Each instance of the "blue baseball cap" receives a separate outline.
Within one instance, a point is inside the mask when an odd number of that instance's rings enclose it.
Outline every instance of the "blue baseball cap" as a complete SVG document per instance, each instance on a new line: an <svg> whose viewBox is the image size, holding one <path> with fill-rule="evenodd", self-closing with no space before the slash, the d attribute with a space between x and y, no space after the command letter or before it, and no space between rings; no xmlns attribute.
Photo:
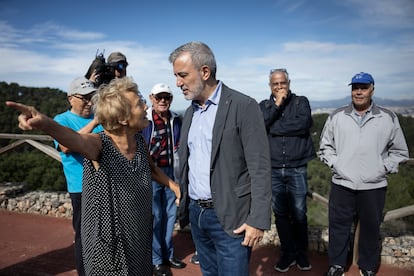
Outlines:
<svg viewBox="0 0 414 276"><path fill-rule="evenodd" d="M352 79L350 84L349 82L349 85L357 83L368 84L373 84L375 83L373 78L369 73L359 72L361 73L357 73Z"/></svg>

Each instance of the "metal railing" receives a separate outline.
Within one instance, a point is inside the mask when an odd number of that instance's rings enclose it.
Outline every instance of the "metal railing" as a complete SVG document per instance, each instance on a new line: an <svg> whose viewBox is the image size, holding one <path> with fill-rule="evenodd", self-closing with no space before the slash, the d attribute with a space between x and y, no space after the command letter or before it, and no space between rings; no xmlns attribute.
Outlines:
<svg viewBox="0 0 414 276"><path fill-rule="evenodd" d="M51 157L60 162L62 161L58 152L55 148L36 141L36 140L41 141L53 141L53 137L46 135L40 135L20 134L0 133L0 139L12 139L17 141L8 145L4 147L0 148L0 154L7 152L25 143L29 144Z"/></svg>

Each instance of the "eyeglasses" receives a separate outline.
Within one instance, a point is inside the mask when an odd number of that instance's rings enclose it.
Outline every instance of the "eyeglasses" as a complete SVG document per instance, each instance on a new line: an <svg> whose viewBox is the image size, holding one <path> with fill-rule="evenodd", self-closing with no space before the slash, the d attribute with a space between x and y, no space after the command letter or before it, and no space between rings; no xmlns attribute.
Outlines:
<svg viewBox="0 0 414 276"><path fill-rule="evenodd" d="M357 90L365 90L370 88L371 84L360 84L356 83L358 84L352 84L352 91Z"/></svg>
<svg viewBox="0 0 414 276"><path fill-rule="evenodd" d="M161 101L163 99L166 101L171 101L172 97L172 95L154 95L155 100L157 101Z"/></svg>
<svg viewBox="0 0 414 276"><path fill-rule="evenodd" d="M93 95L85 97L75 94L76 95L71 95L74 97L79 99L83 101L84 104L88 104L92 99Z"/></svg>

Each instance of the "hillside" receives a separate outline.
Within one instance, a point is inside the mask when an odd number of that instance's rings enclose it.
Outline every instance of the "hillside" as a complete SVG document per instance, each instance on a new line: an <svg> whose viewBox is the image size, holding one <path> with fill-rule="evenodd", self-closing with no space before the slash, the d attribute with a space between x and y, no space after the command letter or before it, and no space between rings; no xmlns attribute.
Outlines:
<svg viewBox="0 0 414 276"><path fill-rule="evenodd" d="M374 96L373 98L376 104L380 106L386 107L396 113L400 114L404 116L409 116L414 117L414 99L394 100L390 99L378 98ZM348 105L351 101L350 97L344 97L346 98L332 100L320 101L314 101L310 100L311 109L313 114L322 113L330 113L335 109L342 106Z"/></svg>

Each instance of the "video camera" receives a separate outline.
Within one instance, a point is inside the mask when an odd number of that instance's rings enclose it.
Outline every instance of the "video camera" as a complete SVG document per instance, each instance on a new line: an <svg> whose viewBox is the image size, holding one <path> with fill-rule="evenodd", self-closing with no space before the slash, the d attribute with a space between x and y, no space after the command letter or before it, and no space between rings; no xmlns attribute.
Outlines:
<svg viewBox="0 0 414 276"><path fill-rule="evenodd" d="M85 76L88 80L93 73L95 69L97 74L98 75L95 80L95 86L98 87L102 84L106 84L110 82L111 80L115 78L115 66L110 64L106 63L105 58L103 52L99 53L97 53Z"/></svg>

